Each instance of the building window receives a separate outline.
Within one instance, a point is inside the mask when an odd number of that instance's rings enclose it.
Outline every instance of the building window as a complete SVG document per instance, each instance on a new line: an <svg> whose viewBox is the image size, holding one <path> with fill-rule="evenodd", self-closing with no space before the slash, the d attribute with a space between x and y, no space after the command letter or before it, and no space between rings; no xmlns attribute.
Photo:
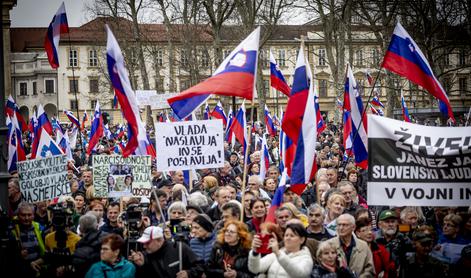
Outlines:
<svg viewBox="0 0 471 278"><path fill-rule="evenodd" d="M156 65L160 67L164 66L163 65L163 50L157 50L156 52L155 61Z"/></svg>
<svg viewBox="0 0 471 278"><path fill-rule="evenodd" d="M19 84L20 92L20 96L25 96L29 95L27 93L27 83L25 82L20 82Z"/></svg>
<svg viewBox="0 0 471 278"><path fill-rule="evenodd" d="M264 78L263 81L263 94L266 95L270 95L270 85L269 80Z"/></svg>
<svg viewBox="0 0 471 278"><path fill-rule="evenodd" d="M132 66L137 66L138 62L138 57L137 53L135 49L132 49L131 52L131 60Z"/></svg>
<svg viewBox="0 0 471 278"><path fill-rule="evenodd" d="M191 83L189 79L184 79L180 80L180 91L182 91L188 89L191 85Z"/></svg>
<svg viewBox="0 0 471 278"><path fill-rule="evenodd" d="M33 95L37 95L37 82L35 81L33 81L32 84L33 89L32 92Z"/></svg>
<svg viewBox="0 0 471 278"><path fill-rule="evenodd" d="M223 59L227 58L230 54L231 52L232 51L228 49L224 49L223 52Z"/></svg>
<svg viewBox="0 0 471 278"><path fill-rule="evenodd" d="M269 67L269 51L267 50L260 50L260 54L261 64L263 67Z"/></svg>
<svg viewBox="0 0 471 278"><path fill-rule="evenodd" d="M96 67L98 66L98 62L97 51L93 49L91 50L89 50L89 67Z"/></svg>
<svg viewBox="0 0 471 278"><path fill-rule="evenodd" d="M378 49L373 48L371 54L372 52L372 64L373 66L377 66L379 64L380 56L379 58L379 53Z"/></svg>
<svg viewBox="0 0 471 278"><path fill-rule="evenodd" d="M467 78L465 77L460 77L459 80L459 90L461 95L463 95L467 93L468 93L468 89Z"/></svg>
<svg viewBox="0 0 471 278"><path fill-rule="evenodd" d="M89 82L89 92L92 93L98 93L99 91L99 84L98 79L90 79Z"/></svg>
<svg viewBox="0 0 471 278"><path fill-rule="evenodd" d="M327 97L327 80L323 79L320 79L319 82L319 97Z"/></svg>
<svg viewBox="0 0 471 278"><path fill-rule="evenodd" d="M360 49L359 49L355 51L355 65L360 66L364 65L363 64L363 51Z"/></svg>
<svg viewBox="0 0 471 278"><path fill-rule="evenodd" d="M91 100L90 103L91 104L90 109L94 109L93 110L96 108L97 100Z"/></svg>
<svg viewBox="0 0 471 278"><path fill-rule="evenodd" d="M444 53L443 60L444 62L444 66L450 66L450 55L448 53Z"/></svg>
<svg viewBox="0 0 471 278"><path fill-rule="evenodd" d="M278 49L278 59L277 64L281 67L285 67L286 65L286 51L284 49L280 49L279 51Z"/></svg>
<svg viewBox="0 0 471 278"><path fill-rule="evenodd" d="M318 52L318 65L321 66L325 66L326 64L326 50L324 49L319 49Z"/></svg>
<svg viewBox="0 0 471 278"><path fill-rule="evenodd" d="M449 77L445 77L444 79L443 77L443 87L446 93L450 94L451 93L452 87L451 81Z"/></svg>
<svg viewBox="0 0 471 278"><path fill-rule="evenodd" d="M54 85L55 81L53 80L45 80L45 94L54 94L55 92L55 83Z"/></svg>
<svg viewBox="0 0 471 278"><path fill-rule="evenodd" d="M79 91L78 83L78 79L69 79L69 91L70 93L74 93Z"/></svg>
<svg viewBox="0 0 471 278"><path fill-rule="evenodd" d="M466 65L466 53L465 49L460 49L459 52L459 65L462 66Z"/></svg>
<svg viewBox="0 0 471 278"><path fill-rule="evenodd" d="M210 59L208 51L206 49L202 49L204 50L201 50L201 63L202 67L207 67L205 68L209 67L210 63Z"/></svg>
<svg viewBox="0 0 471 278"><path fill-rule="evenodd" d="M182 67L186 68L188 65L188 55L186 50L181 50L180 53L180 62Z"/></svg>
<svg viewBox="0 0 471 278"><path fill-rule="evenodd" d="M74 111L78 109L78 101L76 100L70 100L70 110Z"/></svg>
<svg viewBox="0 0 471 278"><path fill-rule="evenodd" d="M69 49L69 67L78 67L78 51L75 49Z"/></svg>

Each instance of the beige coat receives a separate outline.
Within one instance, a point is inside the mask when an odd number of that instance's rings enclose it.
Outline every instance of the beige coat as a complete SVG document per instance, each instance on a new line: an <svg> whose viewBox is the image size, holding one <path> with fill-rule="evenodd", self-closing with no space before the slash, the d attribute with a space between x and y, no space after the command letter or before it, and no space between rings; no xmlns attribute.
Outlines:
<svg viewBox="0 0 471 278"><path fill-rule="evenodd" d="M375 277L375 272L372 253L367 243L353 235L352 235L354 239L356 244L352 251L352 253L350 257L350 261L348 265L351 271L355 273L357 277L364 278ZM338 236L328 240L332 242L337 246L337 251L339 255L340 264L346 264L346 256L343 249L340 245L340 241Z"/></svg>

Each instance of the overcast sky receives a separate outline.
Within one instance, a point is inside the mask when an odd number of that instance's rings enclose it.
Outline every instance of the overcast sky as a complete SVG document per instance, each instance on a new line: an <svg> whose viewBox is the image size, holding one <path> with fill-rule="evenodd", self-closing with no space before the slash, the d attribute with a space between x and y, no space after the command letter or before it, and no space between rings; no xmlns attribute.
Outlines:
<svg viewBox="0 0 471 278"><path fill-rule="evenodd" d="M67 14L69 26L74 27L80 26L87 21L85 17L84 8L84 3L91 0L17 0L17 4L11 11L12 27L47 27L51 21L54 15L62 2L65 2L65 6Z"/></svg>

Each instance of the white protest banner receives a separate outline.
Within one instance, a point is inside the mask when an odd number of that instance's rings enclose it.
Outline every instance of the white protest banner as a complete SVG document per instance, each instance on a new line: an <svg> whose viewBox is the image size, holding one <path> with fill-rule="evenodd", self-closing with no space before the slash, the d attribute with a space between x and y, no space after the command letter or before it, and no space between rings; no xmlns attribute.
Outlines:
<svg viewBox="0 0 471 278"><path fill-rule="evenodd" d="M119 155L94 155L92 163L93 167L93 182L95 190L95 196L100 197L114 197L133 196L137 197L146 196L146 197L150 196L151 188L151 156L130 156L126 158Z"/></svg>
<svg viewBox="0 0 471 278"><path fill-rule="evenodd" d="M154 90L136 90L136 96L137 102L139 106L151 105L151 101L152 97L156 96L157 94L158 93Z"/></svg>
<svg viewBox="0 0 471 278"><path fill-rule="evenodd" d="M206 120L202 121L193 121L166 123L155 123L157 162L157 169L160 171L217 168L223 167L224 163L224 142L223 138L224 136L222 120Z"/></svg>
<svg viewBox="0 0 471 278"><path fill-rule="evenodd" d="M161 94L157 94L150 97L151 107L153 109L169 109L170 107L167 101L168 98L173 97L177 95L177 93L165 93Z"/></svg>
<svg viewBox="0 0 471 278"><path fill-rule="evenodd" d="M18 169L20 188L24 201L31 203L41 201L53 199L62 195L71 194L69 182L67 178L67 164L68 160L66 155L60 155L39 159L29 160L18 162Z"/></svg>
<svg viewBox="0 0 471 278"><path fill-rule="evenodd" d="M368 184L368 205L406 206L468 206L471 202L471 127L435 127L418 125L373 115L368 115L368 151L369 155Z"/></svg>

